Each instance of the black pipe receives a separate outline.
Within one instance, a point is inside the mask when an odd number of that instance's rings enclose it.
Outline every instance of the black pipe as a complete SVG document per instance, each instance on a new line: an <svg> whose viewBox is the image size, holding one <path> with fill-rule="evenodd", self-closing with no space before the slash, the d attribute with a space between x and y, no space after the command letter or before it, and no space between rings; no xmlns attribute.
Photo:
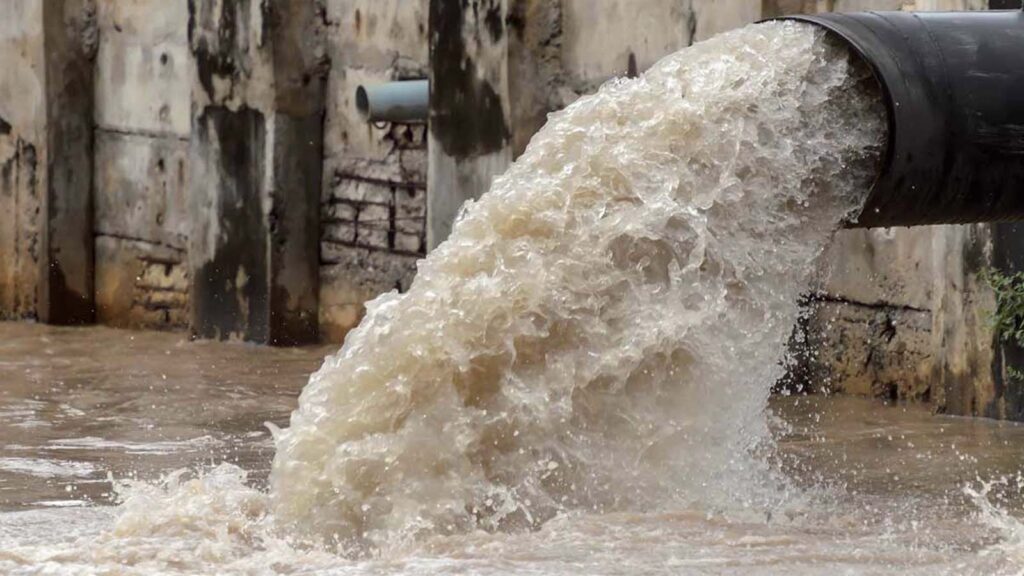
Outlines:
<svg viewBox="0 0 1024 576"><path fill-rule="evenodd" d="M888 145L883 167L858 218L849 227L907 226L929 224L1024 220L1024 11L981 11L977 12L916 13L902 12L834 13L785 17L822 26L842 38L869 63L882 87L889 116Z"/></svg>

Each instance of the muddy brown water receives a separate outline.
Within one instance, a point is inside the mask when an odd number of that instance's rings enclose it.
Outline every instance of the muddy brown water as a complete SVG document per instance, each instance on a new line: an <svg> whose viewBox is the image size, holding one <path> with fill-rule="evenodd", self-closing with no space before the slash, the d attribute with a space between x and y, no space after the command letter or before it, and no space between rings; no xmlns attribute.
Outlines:
<svg viewBox="0 0 1024 576"><path fill-rule="evenodd" d="M182 335L150 332L129 332L103 328L74 329L0 322L0 510L111 503L109 476L154 479L171 470L214 462L233 462L251 471L254 483L264 482L274 450L265 422L285 426L297 394L331 348L276 349L238 343L192 342Z"/></svg>
<svg viewBox="0 0 1024 576"><path fill-rule="evenodd" d="M248 554L180 566L182 573L606 573L610 574L827 573L1015 574L1021 560L1020 497L1014 481L1024 461L1024 428L1019 424L934 415L924 406L901 406L848 397L779 397L772 402L777 458L796 482L814 495L787 518L727 519L688 509L638 514L585 515L555 520L539 532L515 535L473 534L434 540L399 559L353 561L338 557L290 553L278 564L245 564ZM249 483L263 487L274 448L264 422L285 425L301 388L331 348L271 349L236 343L191 342L180 334L128 332L102 328L77 329L0 322L0 567L8 574L177 573L173 563L154 566L139 559L150 552L135 541L131 559L117 555L117 562L141 565L137 573L94 552L79 559L68 551L94 545L116 548L106 538L116 516L110 479L135 478L151 481L180 468L207 469L220 462L231 462L250 472ZM964 494L964 488L1009 477L1007 486L996 486L981 507Z"/></svg>

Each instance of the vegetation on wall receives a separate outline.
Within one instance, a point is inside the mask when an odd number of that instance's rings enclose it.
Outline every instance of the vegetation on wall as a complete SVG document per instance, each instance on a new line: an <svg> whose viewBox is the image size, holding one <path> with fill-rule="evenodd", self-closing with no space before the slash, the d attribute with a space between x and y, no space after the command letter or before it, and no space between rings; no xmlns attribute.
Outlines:
<svg viewBox="0 0 1024 576"><path fill-rule="evenodd" d="M980 275L994 291L996 301L996 305L990 319L993 328L1000 342L1015 344L1020 347L1024 348L1024 272L1019 272L1008 274L989 268ZM1006 370L1010 379L1019 382L1024 382L1024 371L1007 365Z"/></svg>

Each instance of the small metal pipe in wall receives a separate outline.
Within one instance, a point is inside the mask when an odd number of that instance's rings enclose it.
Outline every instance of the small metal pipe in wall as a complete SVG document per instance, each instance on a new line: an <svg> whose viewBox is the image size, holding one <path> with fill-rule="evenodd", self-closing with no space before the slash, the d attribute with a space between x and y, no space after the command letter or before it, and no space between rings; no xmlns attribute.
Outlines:
<svg viewBox="0 0 1024 576"><path fill-rule="evenodd" d="M358 86L356 93L356 105L359 112L366 121L371 122L425 123L428 116L429 94L429 81L424 79L392 82L370 86Z"/></svg>

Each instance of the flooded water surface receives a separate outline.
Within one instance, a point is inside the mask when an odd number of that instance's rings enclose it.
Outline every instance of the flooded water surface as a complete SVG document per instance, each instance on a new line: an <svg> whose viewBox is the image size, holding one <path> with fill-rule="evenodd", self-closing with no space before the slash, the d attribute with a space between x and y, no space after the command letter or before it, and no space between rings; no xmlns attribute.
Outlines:
<svg viewBox="0 0 1024 576"><path fill-rule="evenodd" d="M243 545L210 544L246 528L225 523L217 529L166 529L148 538L118 538L112 534L125 509L115 507L112 481L136 477L158 486L161 477L182 468L209 473L224 461L249 471L248 483L263 488L274 446L263 422L285 423L308 376L322 361L327 349L275 350L237 344L193 343L176 334L143 334L97 328L67 329L0 322L0 574L291 573L396 574L1016 574L1024 556L1024 530L1015 518L1023 510L1016 479L1024 459L1024 425L933 415L924 407L887 405L859 398L778 397L771 402L777 455L798 485L781 513L716 514L713 510L679 507L642 513L570 514L553 519L538 531L513 534L476 533L434 538L388 558L354 560L257 538ZM987 499L974 501L963 489L1006 478L1008 485L992 487ZM199 500L194 514L218 514L215 503ZM179 520L188 522L188 509L178 509Z"/></svg>
<svg viewBox="0 0 1024 576"><path fill-rule="evenodd" d="M82 330L45 327L27 324L0 324L0 509L7 511L29 508L79 506L86 503L109 504L114 497L108 477L154 479L174 469L229 461L250 470L253 481L264 482L274 450L265 421L285 425L298 391L321 362L327 349L296 350L191 342L179 335L128 332L98 328Z"/></svg>

